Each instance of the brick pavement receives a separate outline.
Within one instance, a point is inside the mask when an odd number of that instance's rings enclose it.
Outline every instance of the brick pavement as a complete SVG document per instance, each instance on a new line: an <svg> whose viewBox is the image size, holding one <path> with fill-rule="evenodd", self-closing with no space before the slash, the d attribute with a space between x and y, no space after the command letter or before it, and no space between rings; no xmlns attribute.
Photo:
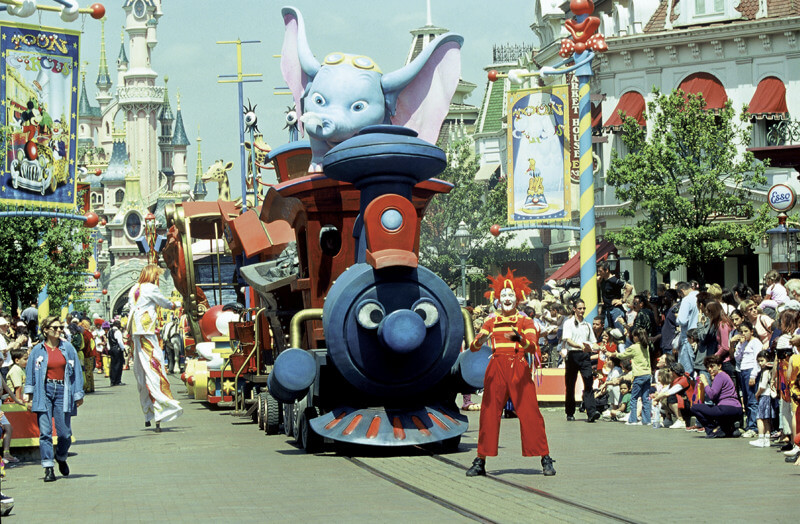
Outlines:
<svg viewBox="0 0 800 524"><path fill-rule="evenodd" d="M330 452L309 457L282 436L267 437L253 424L185 397L183 385L173 376L170 380L186 413L160 434L145 429L132 374L125 371L126 387L108 388L100 378L97 393L88 396L73 424L76 439L69 462L73 475L45 485L36 449L21 466L9 469L2 490L17 500L12 518L20 522L41 522L51 518L63 522L130 522L153 521L185 522L222 518L245 522L352 522L400 520L419 522L463 522L462 516L382 480ZM783 456L772 449L754 449L743 439L705 440L696 433L606 423L566 422L561 408L544 408L552 456L556 459L556 477L543 478L538 458L521 458L517 420L502 421L500 457L490 458L487 465L490 474L642 522L735 522L754 521L791 522L797 499L800 469L783 463ZM580 520L585 514L579 510L572 514L559 503L528 493L509 491L486 479L466 479L462 471L408 456L395 458L378 457L370 460L396 477L430 491L440 490L439 496L501 522ZM479 413L473 412L459 452L447 456L467 467L475 455Z"/></svg>
<svg viewBox="0 0 800 524"><path fill-rule="evenodd" d="M185 389L176 376L169 379L185 414L158 434L144 427L133 374L125 370L123 380L127 386L110 388L102 377L97 382L97 392L88 396L73 423L75 438L69 461L71 476L45 484L37 448L28 453L22 465L8 469L1 489L16 500L13 514L6 522L197 522L202 520L245 522L379 522L383 521L458 522L466 520L438 505L395 487L331 454L308 456L280 436L268 437L248 420L231 417L226 410L214 410L185 397Z"/></svg>

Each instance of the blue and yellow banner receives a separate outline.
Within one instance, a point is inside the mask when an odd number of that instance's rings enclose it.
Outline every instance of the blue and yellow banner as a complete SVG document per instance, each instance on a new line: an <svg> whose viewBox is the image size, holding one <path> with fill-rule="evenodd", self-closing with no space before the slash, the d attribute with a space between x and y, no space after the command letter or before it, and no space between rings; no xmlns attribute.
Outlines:
<svg viewBox="0 0 800 524"><path fill-rule="evenodd" d="M72 209L76 200L76 174L79 49L79 32L0 21L0 102L3 109L0 113L0 144L3 157L0 163L0 204Z"/></svg>
<svg viewBox="0 0 800 524"><path fill-rule="evenodd" d="M508 103L508 143L511 147L508 162L509 183L508 188L508 223L521 223L541 221L561 221L570 219L571 203L570 178L570 148L578 139L569 123L569 89L567 85L557 85L548 87L510 92Z"/></svg>

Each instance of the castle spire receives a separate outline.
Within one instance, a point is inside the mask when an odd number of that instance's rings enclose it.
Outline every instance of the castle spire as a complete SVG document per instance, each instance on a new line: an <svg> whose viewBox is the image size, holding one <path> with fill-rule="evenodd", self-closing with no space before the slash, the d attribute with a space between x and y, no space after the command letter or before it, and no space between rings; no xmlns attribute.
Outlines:
<svg viewBox="0 0 800 524"><path fill-rule="evenodd" d="M118 69L123 69L121 68L127 69L128 61L125 50L125 31L123 26L121 33L121 45L120 50L117 61Z"/></svg>
<svg viewBox="0 0 800 524"><path fill-rule="evenodd" d="M203 173L201 150L201 140L199 126L198 127L197 148L197 160L196 167L195 182L193 194L196 201L204 199L207 194L207 190L202 179Z"/></svg>
<svg viewBox="0 0 800 524"><path fill-rule="evenodd" d="M106 56L105 35L105 25L106 17L101 18L101 31L100 54L100 58L96 85L101 92L106 91L111 87L112 82L109 73Z"/></svg>

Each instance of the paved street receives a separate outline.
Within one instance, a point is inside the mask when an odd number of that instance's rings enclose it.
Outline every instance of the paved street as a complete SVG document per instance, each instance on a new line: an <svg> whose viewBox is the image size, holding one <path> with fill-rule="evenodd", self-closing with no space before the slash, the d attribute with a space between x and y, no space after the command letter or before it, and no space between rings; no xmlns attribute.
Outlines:
<svg viewBox="0 0 800 524"><path fill-rule="evenodd" d="M758 520L788 523L798 495L800 469L785 464L775 449L752 449L743 439L707 441L695 433L626 426L616 423L566 422L559 408L545 408L551 452L556 461L557 477L543 478L538 460L519 457L518 422L503 420L500 457L488 461L490 475L546 492L562 501L503 485L489 479L467 479L460 469L414 452L398 458L370 452L352 462L331 452L309 457L282 436L267 437L248 420L232 418L225 410L208 409L204 404L185 398L183 384L171 376L172 387L185 408L184 416L159 434L144 428L132 374L125 371L125 387L111 388L98 384L97 394L89 395L73 425L76 439L69 462L73 474L52 484L43 484L37 449L22 454L27 460L8 471L2 490L17 500L10 522L139 522L148 521L195 522L201 519L283 522L467 522L479 515L489 522L596 522L613 520L567 503L572 501L638 522L740 522ZM477 413L470 413L471 430L466 434L460 452L445 457L466 467L472 461L477 437ZM429 494L426 499L385 479L397 479ZM457 513L448 503L472 513ZM375 470L380 476L360 467L359 463Z"/></svg>

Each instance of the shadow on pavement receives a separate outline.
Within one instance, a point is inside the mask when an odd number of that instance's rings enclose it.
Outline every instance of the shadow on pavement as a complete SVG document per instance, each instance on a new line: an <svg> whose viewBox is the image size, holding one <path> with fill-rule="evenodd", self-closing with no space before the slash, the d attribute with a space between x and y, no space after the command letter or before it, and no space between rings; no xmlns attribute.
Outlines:
<svg viewBox="0 0 800 524"><path fill-rule="evenodd" d="M490 474L494 476L498 476L510 474L533 475L542 476L542 469L529 469L515 468L513 469L489 470L486 471Z"/></svg>

